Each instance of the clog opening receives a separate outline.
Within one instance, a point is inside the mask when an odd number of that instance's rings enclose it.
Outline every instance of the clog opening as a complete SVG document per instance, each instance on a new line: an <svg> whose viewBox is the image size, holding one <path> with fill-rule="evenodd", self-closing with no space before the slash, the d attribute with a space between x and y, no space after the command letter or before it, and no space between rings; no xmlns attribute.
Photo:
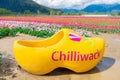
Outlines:
<svg viewBox="0 0 120 80"><path fill-rule="evenodd" d="M37 41L39 40L35 41L37 40L29 41L20 40L19 39L18 44L21 45L28 47L43 47L52 46L56 44L63 38L64 34L63 30L62 32L61 30L60 32L56 34L50 38L43 40L41 40Z"/></svg>

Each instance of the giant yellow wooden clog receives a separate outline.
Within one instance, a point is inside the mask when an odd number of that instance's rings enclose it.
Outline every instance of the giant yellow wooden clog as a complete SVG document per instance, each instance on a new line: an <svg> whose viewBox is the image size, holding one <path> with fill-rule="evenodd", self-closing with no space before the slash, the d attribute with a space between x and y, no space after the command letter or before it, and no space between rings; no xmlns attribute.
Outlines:
<svg viewBox="0 0 120 80"><path fill-rule="evenodd" d="M19 65L25 70L33 74L40 74L40 75L48 73L59 67L62 67L67 68L74 71L75 72L79 73L81 72L85 72L91 69L96 66L96 65L101 59L103 57L104 51L105 46L104 41L103 39L97 37L95 38L89 38L83 37L77 34L73 31L69 29L63 29L61 30L51 37L47 39L41 40L18 40L14 42L14 44L13 49L15 58L18 64Z"/></svg>

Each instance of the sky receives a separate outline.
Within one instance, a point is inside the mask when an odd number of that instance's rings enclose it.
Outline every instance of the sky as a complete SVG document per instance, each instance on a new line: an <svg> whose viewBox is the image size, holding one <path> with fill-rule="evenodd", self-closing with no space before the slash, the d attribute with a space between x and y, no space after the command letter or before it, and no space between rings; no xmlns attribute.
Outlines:
<svg viewBox="0 0 120 80"><path fill-rule="evenodd" d="M88 5L95 4L111 4L120 3L120 0L32 0L42 5L52 8L57 8L55 9L62 8L73 9L77 9L80 10L88 6Z"/></svg>

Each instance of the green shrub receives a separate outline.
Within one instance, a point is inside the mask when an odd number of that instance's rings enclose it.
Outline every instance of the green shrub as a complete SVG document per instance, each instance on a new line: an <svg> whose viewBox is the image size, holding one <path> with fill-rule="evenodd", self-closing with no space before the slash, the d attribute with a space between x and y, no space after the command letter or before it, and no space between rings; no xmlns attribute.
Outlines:
<svg viewBox="0 0 120 80"><path fill-rule="evenodd" d="M10 30L7 26L6 28L0 28L0 38L2 38L9 35Z"/></svg>
<svg viewBox="0 0 120 80"><path fill-rule="evenodd" d="M38 31L27 28L20 28L18 27L11 29L8 27L4 28L0 28L0 38L2 38L6 36L12 36L12 37L16 36L17 33L20 32L18 33L28 34L33 36L42 37L48 37L52 36L55 32L55 31L50 30L52 31L44 30Z"/></svg>
<svg viewBox="0 0 120 80"><path fill-rule="evenodd" d="M16 30L15 32L14 28L12 31L11 29L9 35L13 37L15 37L17 32Z"/></svg>

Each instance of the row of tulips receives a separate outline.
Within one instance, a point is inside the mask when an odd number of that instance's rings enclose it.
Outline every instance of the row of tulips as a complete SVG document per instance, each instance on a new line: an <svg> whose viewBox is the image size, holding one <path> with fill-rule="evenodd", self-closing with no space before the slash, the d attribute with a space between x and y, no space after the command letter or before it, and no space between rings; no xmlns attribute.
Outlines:
<svg viewBox="0 0 120 80"><path fill-rule="evenodd" d="M0 21L0 26L1 26L0 30L0 34L1 38L7 36L15 36L17 32L27 34L34 36L41 37L48 37L52 35L56 32L62 28L68 28L76 30L76 32L77 32L82 35L84 36L88 36L87 37L91 35L90 33L84 30L79 29L76 27L69 26L65 27L59 25L51 24L53 25L42 23L31 22L27 22L13 21Z"/></svg>
<svg viewBox="0 0 120 80"><path fill-rule="evenodd" d="M19 16L15 17L0 17L0 20L14 21L31 22L42 23L51 24L55 24L65 26L74 26L81 27L90 28L105 29L120 29L120 17L74 17L70 16L66 17L62 16L28 16L26 17L22 16Z"/></svg>
<svg viewBox="0 0 120 80"><path fill-rule="evenodd" d="M0 26L7 26L12 27L10 28L17 26L22 27L26 27L30 28L28 27L34 28L35 26L35 29L38 25L38 27L41 26L45 26L43 27L47 26L51 26L51 28L53 28L57 26L57 27L61 26L59 27L64 26L75 26L87 28L91 28L102 29L110 30L115 29L120 29L120 27L118 26L99 26L92 24L83 24L73 23L59 22L38 22L24 21L6 21L2 20L4 21L1 20L0 22ZM23 25L24 23L28 25ZM34 24L34 25L33 26L33 24Z"/></svg>
<svg viewBox="0 0 120 80"><path fill-rule="evenodd" d="M120 28L116 28L118 29L111 27L111 29L106 28L108 29L99 28L93 25L92 26L91 24L92 28L86 27L88 28L84 27L73 27L71 24L70 26L66 25L66 27L64 27L61 25L50 23L52 24L44 23L33 22L29 22L15 21L0 21L0 26L4 27L8 27L7 26L12 29L13 28L19 27L22 28L26 28L33 29L37 31L45 30L48 31L52 31L57 32L59 29L64 28L71 28L78 29L82 29L94 32L98 31L96 32L104 32L115 33L119 33L120 32ZM90 26L88 25L87 25L85 26Z"/></svg>
<svg viewBox="0 0 120 80"><path fill-rule="evenodd" d="M22 28L26 28L33 29L37 31L44 30L48 30L48 31L52 30L56 32L58 27L59 29L61 26L60 25L50 24L43 23L31 22L15 21L0 21L0 26L3 27L8 27L12 29L13 28L19 27Z"/></svg>

